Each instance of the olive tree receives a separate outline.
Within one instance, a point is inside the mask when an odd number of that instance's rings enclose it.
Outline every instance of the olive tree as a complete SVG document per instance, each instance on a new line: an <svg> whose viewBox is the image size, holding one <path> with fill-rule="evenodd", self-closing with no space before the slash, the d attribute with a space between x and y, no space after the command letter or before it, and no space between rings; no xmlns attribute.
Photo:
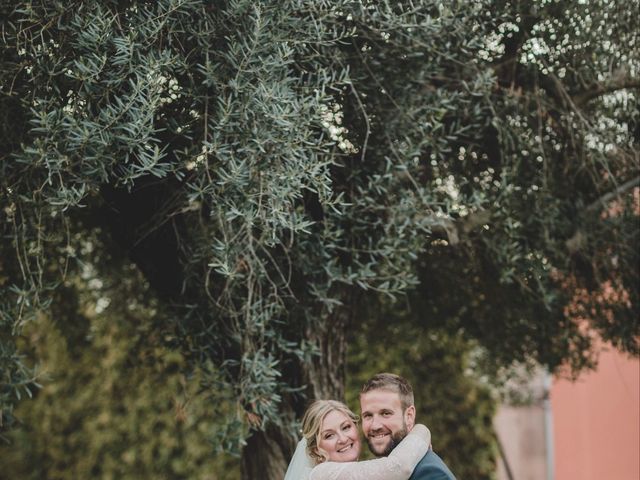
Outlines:
<svg viewBox="0 0 640 480"><path fill-rule="evenodd" d="M590 364L590 327L625 350L638 354L638 118L637 101L639 56L633 36L636 2L464 1L448 2L296 1L268 2L239 0L79 1L65 2L3 2L1 175L2 206L0 351L3 417L35 379L14 348L23 324L51 303L52 293L81 259L75 234L99 226L121 255L131 258L156 292L179 339L174 344L195 366L210 363L223 375L208 385L233 389L238 407L219 434L244 448L244 477L280 478L295 441L294 424L310 398L344 397L346 330L367 322L363 307L382 298L427 302L434 317L417 321L446 324L479 341L498 365L531 358L553 369L568 361L576 370Z"/></svg>

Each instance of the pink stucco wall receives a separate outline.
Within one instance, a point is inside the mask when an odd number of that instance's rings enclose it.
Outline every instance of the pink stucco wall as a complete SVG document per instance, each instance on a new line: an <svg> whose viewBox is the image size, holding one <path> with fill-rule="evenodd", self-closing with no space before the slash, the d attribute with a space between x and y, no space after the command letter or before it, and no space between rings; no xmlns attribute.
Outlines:
<svg viewBox="0 0 640 480"><path fill-rule="evenodd" d="M594 480L598 479L627 480L640 480L640 362L611 349L601 353L597 371L584 374L574 383L559 378L554 381L551 392L554 433L555 480Z"/></svg>

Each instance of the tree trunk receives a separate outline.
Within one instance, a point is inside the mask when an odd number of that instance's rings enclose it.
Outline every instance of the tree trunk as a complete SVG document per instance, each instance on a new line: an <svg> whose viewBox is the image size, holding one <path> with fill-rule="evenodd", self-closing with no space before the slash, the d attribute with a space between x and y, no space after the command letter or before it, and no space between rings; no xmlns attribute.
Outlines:
<svg viewBox="0 0 640 480"><path fill-rule="evenodd" d="M346 352L345 329L348 319L347 309L341 310L322 323L318 322L316 328L307 332L308 339L318 346L320 354L309 362L301 363L298 375L307 386L307 400L303 405L292 403L296 400L288 396L283 398L283 419L288 416L300 418L309 403L316 399L333 399L344 400L344 391ZM242 480L283 480L287 467L300 436L299 432L295 437L290 430L272 424L263 432L253 432L242 452Z"/></svg>
<svg viewBox="0 0 640 480"><path fill-rule="evenodd" d="M259 479L272 480L282 480L297 441L288 434L282 429L274 426L263 432L254 432L247 442L242 454L242 480L255 480Z"/></svg>

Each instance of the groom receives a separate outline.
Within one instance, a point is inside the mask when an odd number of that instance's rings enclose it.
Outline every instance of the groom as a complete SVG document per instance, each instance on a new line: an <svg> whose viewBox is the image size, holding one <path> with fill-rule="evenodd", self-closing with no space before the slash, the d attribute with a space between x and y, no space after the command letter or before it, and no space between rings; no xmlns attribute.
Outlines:
<svg viewBox="0 0 640 480"><path fill-rule="evenodd" d="M371 451L378 457L387 456L409 432L415 424L416 409L414 403L413 389L406 379L397 375L388 373L381 373L374 376L364 385L360 394L362 429ZM409 480L455 480L453 474L440 458L431 448L419 462Z"/></svg>

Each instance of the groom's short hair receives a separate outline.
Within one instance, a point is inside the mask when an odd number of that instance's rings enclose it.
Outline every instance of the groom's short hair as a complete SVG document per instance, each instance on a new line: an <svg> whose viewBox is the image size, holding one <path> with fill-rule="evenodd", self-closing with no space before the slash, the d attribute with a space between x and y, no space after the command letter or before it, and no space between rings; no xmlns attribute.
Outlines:
<svg viewBox="0 0 640 480"><path fill-rule="evenodd" d="M361 395L374 390L385 390L398 393L401 403L402 409L405 410L410 406L414 405L414 397L413 390L409 382L404 378L398 375L391 373L379 373L370 378L363 386L360 395Z"/></svg>

